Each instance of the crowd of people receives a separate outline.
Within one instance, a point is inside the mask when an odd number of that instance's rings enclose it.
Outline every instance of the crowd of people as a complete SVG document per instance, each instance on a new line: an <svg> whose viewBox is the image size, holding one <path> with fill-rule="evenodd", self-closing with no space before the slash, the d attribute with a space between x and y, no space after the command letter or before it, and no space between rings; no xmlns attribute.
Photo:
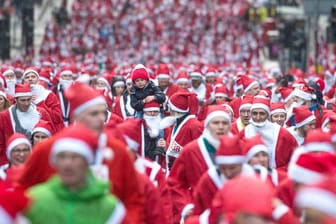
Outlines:
<svg viewBox="0 0 336 224"><path fill-rule="evenodd" d="M322 76L311 76L298 69L283 71L277 67L265 70L250 60L256 55L259 38L246 31L240 18L246 1L145 1L141 3L137 1L96 1L78 1L73 4L74 13L71 18L71 33L68 26L56 31L48 25L44 44L53 39L58 50L41 52L41 61L37 66L16 60L0 66L0 223L170 223L289 224L327 224L336 222L336 71L331 69L325 69ZM188 36L203 26L209 27L206 33ZM220 11L209 11L211 4L223 5ZM80 48L73 42L73 38L84 41ZM155 63L158 57L171 62ZM161 17L148 17L148 10ZM242 60L245 49L251 57ZM182 13L181 20L171 24ZM80 54L82 58L74 57L74 51ZM106 9L116 5L114 12ZM189 49L181 52L180 45ZM213 24L221 24L214 31ZM149 49L147 43L156 46ZM223 19L222 12L229 19Z"/></svg>

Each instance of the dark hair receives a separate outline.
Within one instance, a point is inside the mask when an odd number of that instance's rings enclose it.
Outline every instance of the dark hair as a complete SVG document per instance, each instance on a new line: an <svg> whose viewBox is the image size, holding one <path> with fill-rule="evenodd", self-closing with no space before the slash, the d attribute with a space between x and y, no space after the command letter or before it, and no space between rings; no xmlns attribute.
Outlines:
<svg viewBox="0 0 336 224"><path fill-rule="evenodd" d="M126 86L126 82L124 77L122 76L115 76L112 81L111 86L111 91L113 96L117 95L116 94L115 87L112 86L115 84L115 83L120 81L124 83L125 87Z"/></svg>

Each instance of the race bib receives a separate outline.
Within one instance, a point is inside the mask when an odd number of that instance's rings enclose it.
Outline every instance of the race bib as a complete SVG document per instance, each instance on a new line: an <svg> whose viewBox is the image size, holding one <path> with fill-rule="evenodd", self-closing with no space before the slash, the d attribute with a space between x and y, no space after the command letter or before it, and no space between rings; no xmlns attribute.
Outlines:
<svg viewBox="0 0 336 224"><path fill-rule="evenodd" d="M98 179L104 181L109 181L109 171L107 166L105 165L91 165L90 168L94 176Z"/></svg>
<svg viewBox="0 0 336 224"><path fill-rule="evenodd" d="M167 151L167 155L169 156L178 157L178 156L180 152L180 151L184 148L175 141L171 144L170 145Z"/></svg>

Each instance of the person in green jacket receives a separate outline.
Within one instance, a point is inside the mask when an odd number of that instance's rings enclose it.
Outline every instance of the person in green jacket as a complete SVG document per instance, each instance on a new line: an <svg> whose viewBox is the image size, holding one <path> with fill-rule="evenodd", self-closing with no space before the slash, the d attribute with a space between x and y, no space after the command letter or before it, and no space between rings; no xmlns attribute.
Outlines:
<svg viewBox="0 0 336 224"><path fill-rule="evenodd" d="M50 178L47 182L28 189L27 194L31 199L31 203L25 211L25 216L34 224L44 223L53 224L78 224L123 223L126 212L125 208L121 202L114 196L109 193L109 182L99 180L91 173L90 166L94 161L94 151L98 146L98 139L96 134L85 127L78 124L64 129L59 135L57 139L52 146L50 160L57 171L57 175Z"/></svg>

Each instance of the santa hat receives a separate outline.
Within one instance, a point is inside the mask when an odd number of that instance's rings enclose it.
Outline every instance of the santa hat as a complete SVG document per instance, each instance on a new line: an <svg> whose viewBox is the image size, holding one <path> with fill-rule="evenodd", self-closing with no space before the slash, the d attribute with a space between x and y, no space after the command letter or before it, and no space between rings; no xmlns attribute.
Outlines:
<svg viewBox="0 0 336 224"><path fill-rule="evenodd" d="M51 74L49 69L42 69L39 74L40 76L39 80L42 81L43 81L49 84L50 82Z"/></svg>
<svg viewBox="0 0 336 224"><path fill-rule="evenodd" d="M188 112L191 114L195 114L197 111L198 104L197 95L194 93L189 92L185 91L180 91L178 92L173 94L170 98L168 102L171 110L182 113L186 113Z"/></svg>
<svg viewBox="0 0 336 224"><path fill-rule="evenodd" d="M295 123L297 128L301 127L311 122L316 119L315 115L305 106L294 107L293 111L295 118Z"/></svg>
<svg viewBox="0 0 336 224"><path fill-rule="evenodd" d="M0 75L0 83L5 90L7 87L7 85L5 77L1 74Z"/></svg>
<svg viewBox="0 0 336 224"><path fill-rule="evenodd" d="M253 80L249 77L246 75L242 75L238 78L240 79L243 86L244 91L245 93L249 91L254 85L259 84L258 82Z"/></svg>
<svg viewBox="0 0 336 224"><path fill-rule="evenodd" d="M221 86L217 86L215 89L215 97L223 97L228 98L228 89L223 85L219 85Z"/></svg>
<svg viewBox="0 0 336 224"><path fill-rule="evenodd" d="M97 81L101 81L104 82L104 83L109 90L111 88L111 85L110 87L111 83L109 83L108 79L106 77L102 76L103 77L99 77L97 80Z"/></svg>
<svg viewBox="0 0 336 224"><path fill-rule="evenodd" d="M168 65L164 64L159 64L159 65L156 71L156 78L159 79L166 78L164 79L169 79L170 77L170 71Z"/></svg>
<svg viewBox="0 0 336 224"><path fill-rule="evenodd" d="M143 120L139 119L130 119L126 120L117 126L118 130L123 134L127 144L130 149L136 152L139 152L143 138L142 131L142 124Z"/></svg>
<svg viewBox="0 0 336 224"><path fill-rule="evenodd" d="M183 71L179 73L176 78L176 83L184 83L189 82L189 76L187 72Z"/></svg>
<svg viewBox="0 0 336 224"><path fill-rule="evenodd" d="M245 95L243 98L242 102L239 108L239 112L240 111L245 108L246 108L250 109L252 105L254 97L253 99L253 97L249 95Z"/></svg>
<svg viewBox="0 0 336 224"><path fill-rule="evenodd" d="M20 133L15 133L7 140L6 155L9 160L12 151L15 147L21 144L26 144L28 145L30 150L31 150L31 144L27 137L24 135Z"/></svg>
<svg viewBox="0 0 336 224"><path fill-rule="evenodd" d="M225 118L230 124L231 122L231 118L229 114L229 113L225 107L218 105L209 105L207 111L207 115L204 121L204 127L207 127L210 121L216 117L220 117Z"/></svg>
<svg viewBox="0 0 336 224"><path fill-rule="evenodd" d="M32 96L31 88L29 84L15 84L15 97L25 97Z"/></svg>
<svg viewBox="0 0 336 224"><path fill-rule="evenodd" d="M240 142L239 141L239 137L237 136L226 136L226 135L220 137L220 144L216 153L216 155L215 160L217 165L226 164L233 164L244 163L245 161L245 157L243 154Z"/></svg>
<svg viewBox="0 0 336 224"><path fill-rule="evenodd" d="M63 75L69 75L74 76L72 69L73 69L73 68L69 66L64 66L66 67L63 67L60 73L60 77Z"/></svg>
<svg viewBox="0 0 336 224"><path fill-rule="evenodd" d="M305 184L314 183L323 180L326 176L335 171L336 159L336 155L332 153L301 153L296 159L290 162L288 169L288 177L296 182Z"/></svg>
<svg viewBox="0 0 336 224"><path fill-rule="evenodd" d="M315 129L317 130L310 130L307 135L306 140L305 138L304 150L310 152L334 152L334 149L331 140L331 134L329 133L324 132L320 129Z"/></svg>
<svg viewBox="0 0 336 224"><path fill-rule="evenodd" d="M6 76L11 74L14 75L15 75L15 73L13 69L6 69L2 74L5 78Z"/></svg>
<svg viewBox="0 0 336 224"><path fill-rule="evenodd" d="M269 154L268 150L260 135L259 134L251 138L245 138L244 141L244 145L243 150L244 154L246 157L246 161L248 161L259 152L264 152L268 154Z"/></svg>
<svg viewBox="0 0 336 224"><path fill-rule="evenodd" d="M35 125L33 129L32 134L33 135L37 132L41 132L48 136L49 137L54 133L52 125L49 121L47 121L40 119L38 123Z"/></svg>
<svg viewBox="0 0 336 224"><path fill-rule="evenodd" d="M217 71L216 70L213 66L210 66L207 70L205 74L206 77L217 77L218 75Z"/></svg>
<svg viewBox="0 0 336 224"><path fill-rule="evenodd" d="M203 75L201 69L196 69L190 73L190 76L191 80L196 79L202 79Z"/></svg>
<svg viewBox="0 0 336 224"><path fill-rule="evenodd" d="M260 98L254 98L253 101L252 105L250 110L253 111L251 110L258 109L264 109L270 116L270 101L268 99Z"/></svg>
<svg viewBox="0 0 336 224"><path fill-rule="evenodd" d="M277 103L271 103L270 108L270 115L272 115L276 113L283 113L287 114L284 103L280 102L275 102Z"/></svg>
<svg viewBox="0 0 336 224"><path fill-rule="evenodd" d="M24 79L26 75L29 75L27 74L32 73L36 75L39 80L39 76L40 78L38 71L40 70L36 67L29 67L26 69L25 70L22 77Z"/></svg>
<svg viewBox="0 0 336 224"><path fill-rule="evenodd" d="M330 117L330 127L331 141L334 143L336 143L336 116L334 115Z"/></svg>
<svg viewBox="0 0 336 224"><path fill-rule="evenodd" d="M330 122L330 118L331 116L335 116L336 114L336 113L330 110L326 110L322 112L324 113L323 114L321 122L322 123L321 127L323 131L324 130L328 127L327 126Z"/></svg>
<svg viewBox="0 0 336 224"><path fill-rule="evenodd" d="M57 137L51 147L51 151L50 158L52 163L55 164L57 154L62 152L67 151L73 152L79 154L85 158L89 164L93 164L96 151L98 147L98 138L97 134L83 125L79 124L76 124L63 129L61 133Z"/></svg>
<svg viewBox="0 0 336 224"><path fill-rule="evenodd" d="M148 81L149 80L149 76L147 68L143 65L141 64L137 64L133 69L131 74L132 80L132 81L134 84L136 80L140 78Z"/></svg>
<svg viewBox="0 0 336 224"><path fill-rule="evenodd" d="M291 99L292 95L292 90L293 89L289 88L282 87L277 90L281 93L280 94L282 99L284 103L286 103Z"/></svg>
<svg viewBox="0 0 336 224"><path fill-rule="evenodd" d="M297 88L295 89L292 94L294 96L296 96L305 100L306 101L308 101L316 98L315 94L313 94L313 89L312 89L309 87L303 86L305 87Z"/></svg>
<svg viewBox="0 0 336 224"><path fill-rule="evenodd" d="M143 112L144 110L144 112L149 111L160 111L160 104L156 101L154 100L148 103L145 103L144 106Z"/></svg>
<svg viewBox="0 0 336 224"><path fill-rule="evenodd" d="M336 176L332 176L318 183L309 186L305 186L299 190L295 198L295 203L297 207L302 208L312 208L316 210L320 211L326 214L332 218L336 218L336 211L335 207L336 203Z"/></svg>
<svg viewBox="0 0 336 224"><path fill-rule="evenodd" d="M266 218L272 219L273 205L272 201L273 199L273 192L272 187L259 179L254 177L240 176L233 179L227 181L223 187L218 193L218 200L214 201L214 204L219 207L228 217L232 221L234 220L237 213L241 212Z"/></svg>
<svg viewBox="0 0 336 224"><path fill-rule="evenodd" d="M65 95L68 100L70 104L70 112L71 116L73 115L77 115L79 114L88 108L94 105L102 104L106 105L106 102L104 97L87 85L81 83L75 82L75 83L65 90ZM84 94L78 94L80 93L86 93Z"/></svg>

